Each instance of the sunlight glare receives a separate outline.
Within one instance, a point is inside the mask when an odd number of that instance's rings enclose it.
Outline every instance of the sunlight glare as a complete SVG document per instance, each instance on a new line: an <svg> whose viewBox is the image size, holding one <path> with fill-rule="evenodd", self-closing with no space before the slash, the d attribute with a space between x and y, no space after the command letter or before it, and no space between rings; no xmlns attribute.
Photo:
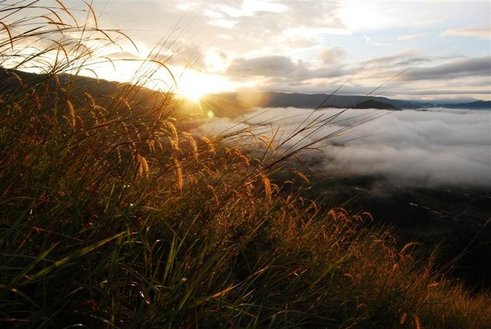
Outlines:
<svg viewBox="0 0 491 329"><path fill-rule="evenodd" d="M218 73L206 73L179 66L173 66L169 65L168 68L175 78L175 82L169 72L169 71L157 68L148 70L148 76L145 76L145 70L141 70L141 66L142 62L134 61L130 62L120 61L114 61L113 63L107 62L101 62L91 66L91 71L81 73L95 78L93 72L97 72L99 78L112 81L129 82L134 82L140 78L142 73L144 76L140 79L144 86L148 88L165 92L170 91L175 93L176 95L194 103L199 103L203 96L207 94L226 92L234 91L243 85L236 82L231 81ZM219 65L217 58L212 58Z"/></svg>
<svg viewBox="0 0 491 329"><path fill-rule="evenodd" d="M202 97L207 93L205 89L200 86L196 84L183 84L178 86L178 94L186 99L195 103L199 103Z"/></svg>
<svg viewBox="0 0 491 329"><path fill-rule="evenodd" d="M234 83L222 76L199 72L188 68L178 79L177 93L181 96L193 102L199 102L205 94L224 92L234 90L236 87Z"/></svg>

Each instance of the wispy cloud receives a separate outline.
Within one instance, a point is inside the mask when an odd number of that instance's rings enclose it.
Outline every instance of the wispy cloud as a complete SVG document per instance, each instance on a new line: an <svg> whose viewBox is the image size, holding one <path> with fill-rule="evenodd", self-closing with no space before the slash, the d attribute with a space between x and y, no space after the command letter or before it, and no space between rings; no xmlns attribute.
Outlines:
<svg viewBox="0 0 491 329"><path fill-rule="evenodd" d="M369 68L374 67L385 68L409 66L426 62L429 62L434 60L433 58L419 54L418 52L412 51L404 51L392 55L386 56L377 57L364 61L360 63L362 67Z"/></svg>
<svg viewBox="0 0 491 329"><path fill-rule="evenodd" d="M491 76L491 56L484 56L486 57L468 58L456 60L443 64L430 67L421 68L417 68L407 72L403 77L408 80L434 80L453 79L461 77Z"/></svg>
<svg viewBox="0 0 491 329"><path fill-rule="evenodd" d="M475 27L457 28L445 30L445 31L441 33L441 36L449 36L472 37L476 37L484 39L491 39L491 26L482 26L480 27Z"/></svg>
<svg viewBox="0 0 491 329"><path fill-rule="evenodd" d="M370 45L377 46L381 46L386 47L391 46L391 44L386 42L377 42L372 40L370 36L365 35L364 38L366 43Z"/></svg>
<svg viewBox="0 0 491 329"><path fill-rule="evenodd" d="M412 34L402 35L397 38L398 41L405 41L419 38L423 37L427 35L427 33L415 33L417 34Z"/></svg>

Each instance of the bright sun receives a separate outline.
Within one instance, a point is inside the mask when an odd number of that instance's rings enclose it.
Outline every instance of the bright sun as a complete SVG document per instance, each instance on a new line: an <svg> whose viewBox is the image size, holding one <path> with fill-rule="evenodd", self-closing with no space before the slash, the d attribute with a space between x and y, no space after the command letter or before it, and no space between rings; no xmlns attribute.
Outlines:
<svg viewBox="0 0 491 329"><path fill-rule="evenodd" d="M207 94L233 91L239 88L238 83L231 81L224 76L217 74L206 73L187 68L179 67L170 67L174 74L175 80L164 70L155 71L145 86L152 89L168 91L170 90L192 102L197 103ZM117 81L131 81L137 76L141 64L137 62L115 62L115 66L107 63L98 63L96 71L100 74L102 78Z"/></svg>
<svg viewBox="0 0 491 329"><path fill-rule="evenodd" d="M233 90L235 87L233 83L222 76L203 73L188 69L177 79L177 93L189 100L195 102L199 102L204 95L212 93L215 93Z"/></svg>
<svg viewBox="0 0 491 329"><path fill-rule="evenodd" d="M199 103L202 97L208 93L208 91L201 85L196 81L196 82L183 83L181 82L178 86L178 94L190 101L197 103Z"/></svg>

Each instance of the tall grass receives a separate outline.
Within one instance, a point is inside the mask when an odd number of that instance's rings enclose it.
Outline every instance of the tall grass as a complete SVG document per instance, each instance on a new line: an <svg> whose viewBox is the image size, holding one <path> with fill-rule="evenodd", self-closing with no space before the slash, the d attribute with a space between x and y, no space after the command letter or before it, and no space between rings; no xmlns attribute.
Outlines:
<svg viewBox="0 0 491 329"><path fill-rule="evenodd" d="M250 158L240 147L223 140L197 137L183 130L177 103L171 93L158 93L130 84L113 84L102 92L96 84L76 75L59 75L66 72L77 73L94 60L97 50L89 47L94 32L111 44L116 42L110 33L121 33L99 29L92 7L88 6L82 21L60 2L54 7L44 7L40 1L0 3L2 27L0 45L2 64L15 68L38 68L45 74L31 75L12 70L3 70L0 101L0 326L30 328L136 328L248 327L258 328L484 328L491 325L489 295L469 296L463 289L433 275L430 262L423 267L412 260L411 244L399 251L390 233L372 229L366 223L373 220L368 214L353 215L342 209L333 209L326 213L298 194L282 194L282 183L270 181L269 174L285 158L284 154L269 161ZM43 13L31 18L31 8ZM64 39L69 32L79 38Z"/></svg>

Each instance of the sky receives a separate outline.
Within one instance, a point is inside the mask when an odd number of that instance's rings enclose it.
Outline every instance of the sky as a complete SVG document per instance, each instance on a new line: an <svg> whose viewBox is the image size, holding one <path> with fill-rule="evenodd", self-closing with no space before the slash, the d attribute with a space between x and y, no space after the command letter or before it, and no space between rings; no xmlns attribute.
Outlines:
<svg viewBox="0 0 491 329"><path fill-rule="evenodd" d="M340 94L366 94L375 90L374 94L398 98L425 100L433 99L472 98L491 100L491 2L487 0L430 0L426 1L348 0L188 0L92 0L101 27L121 29L132 38L137 48L121 39L121 48L107 47L99 50L104 55L115 59L130 58L145 58L150 53L166 63L178 80L178 87L173 86L165 72L158 79L167 82L159 87L175 89L185 95L196 98L205 93L249 89L313 93L329 93L341 86ZM108 65L97 70L101 77L113 80L129 80L137 64L122 62L114 68ZM86 8L82 0L64 0L64 4L71 8Z"/></svg>
<svg viewBox="0 0 491 329"><path fill-rule="evenodd" d="M370 92L381 84L386 84L376 92L387 96L412 99L465 98L491 99L491 2L487 0L436 0L424 1L342 0L308 1L296 0L192 0L188 1L162 0L97 0L94 4L104 26L121 28L141 45L141 56L161 41L173 42L171 64L182 82L184 92L197 94L242 88L254 88L278 91L320 93L331 92L344 83L341 93L362 94Z"/></svg>

